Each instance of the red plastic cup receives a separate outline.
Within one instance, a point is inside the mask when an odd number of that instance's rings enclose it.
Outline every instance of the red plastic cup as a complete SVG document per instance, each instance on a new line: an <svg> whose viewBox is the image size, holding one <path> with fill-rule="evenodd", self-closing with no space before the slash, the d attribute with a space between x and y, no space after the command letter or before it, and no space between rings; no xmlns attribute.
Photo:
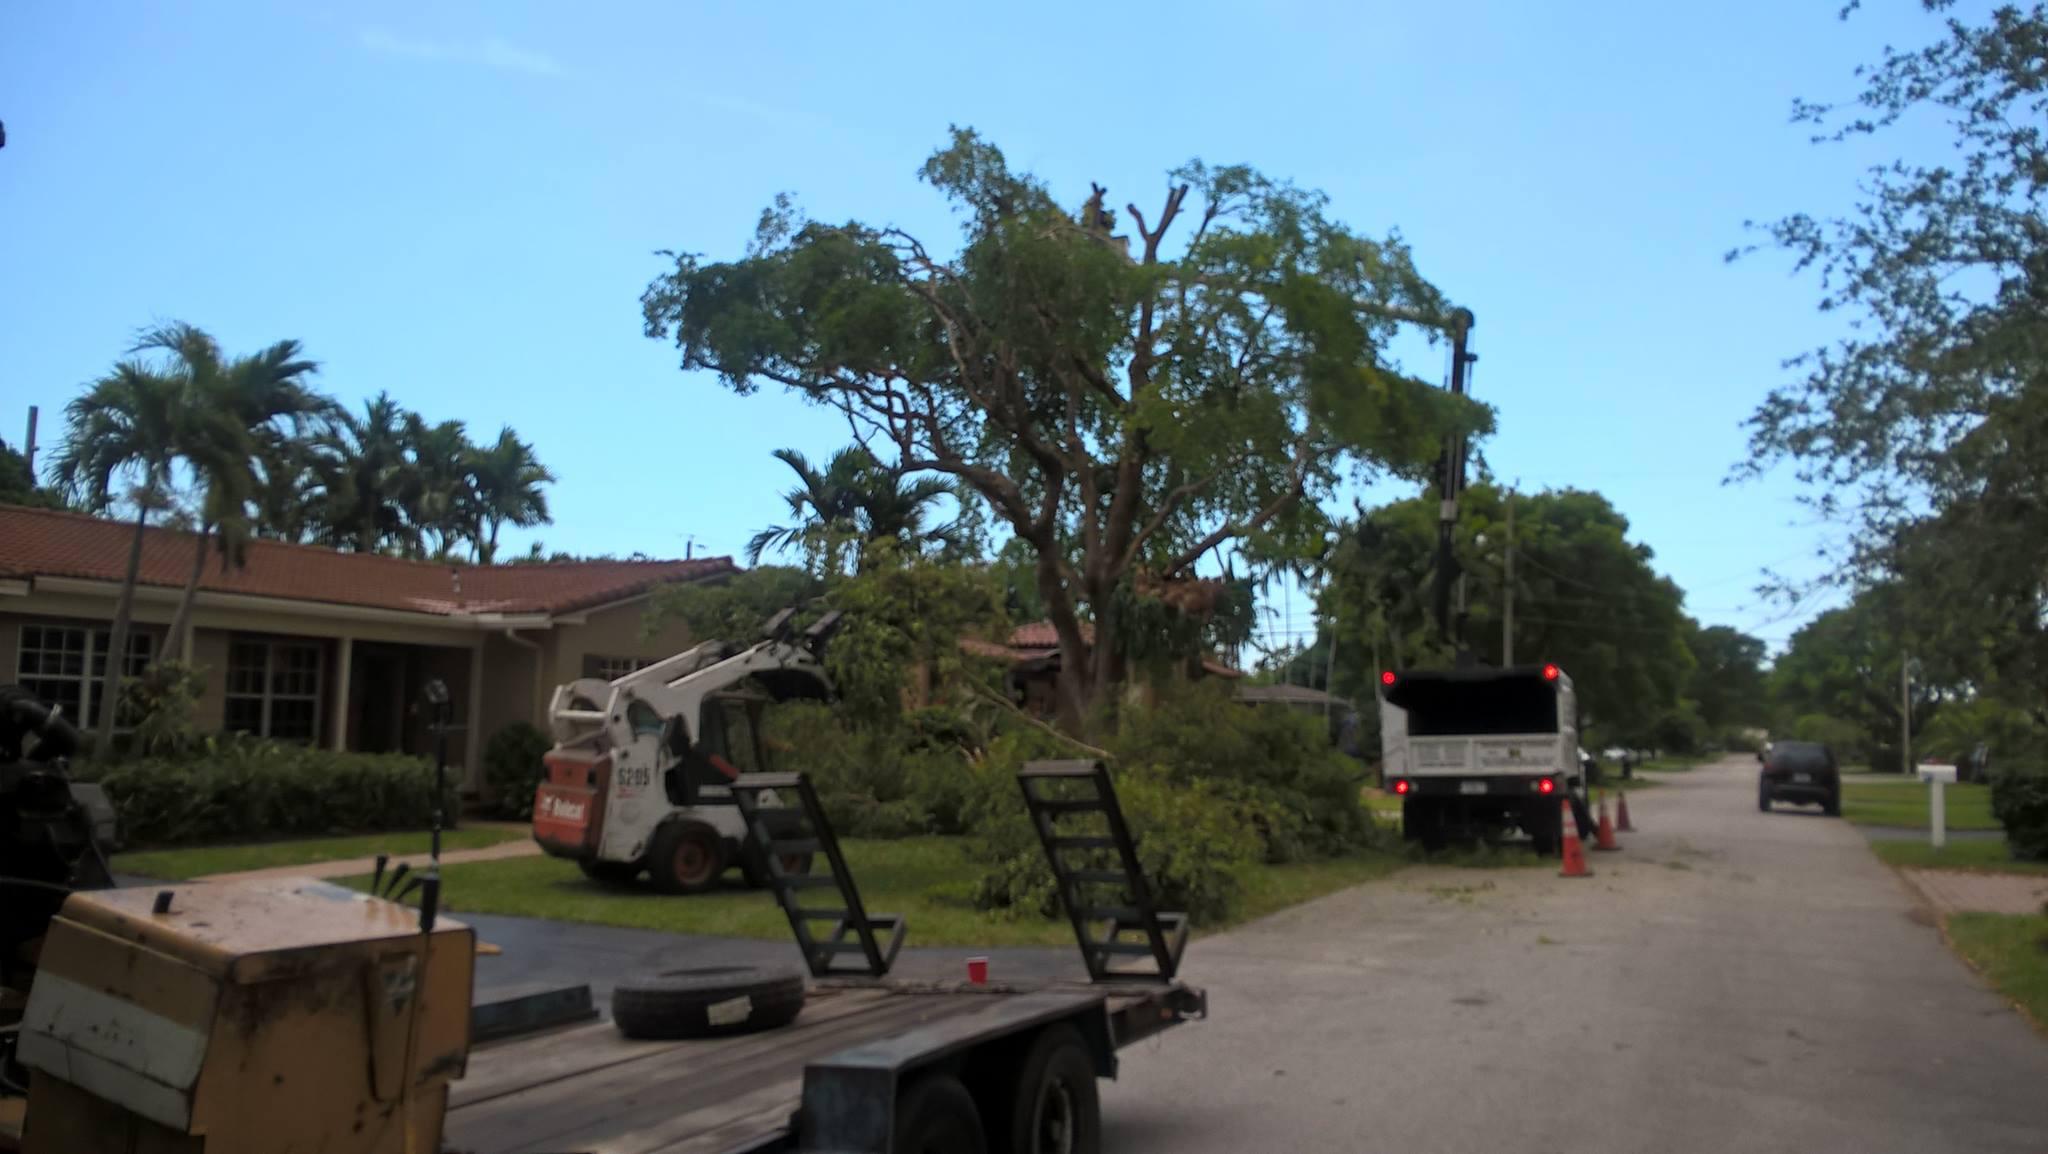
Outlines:
<svg viewBox="0 0 2048 1154"><path fill-rule="evenodd" d="M977 985L986 985L988 981L988 957L972 957L967 960L967 973L969 983Z"/></svg>

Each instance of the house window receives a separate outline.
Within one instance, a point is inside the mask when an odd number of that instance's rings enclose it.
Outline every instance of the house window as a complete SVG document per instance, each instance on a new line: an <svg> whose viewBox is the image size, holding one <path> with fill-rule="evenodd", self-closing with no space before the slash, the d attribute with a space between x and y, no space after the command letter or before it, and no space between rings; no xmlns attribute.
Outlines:
<svg viewBox="0 0 2048 1154"><path fill-rule="evenodd" d="M312 742L318 736L324 654L320 643L258 639L237 639L231 644L227 671L225 725L228 730L288 741Z"/></svg>
<svg viewBox="0 0 2048 1154"><path fill-rule="evenodd" d="M61 707L64 715L91 727L98 722L107 657L111 647L111 630L79 626L26 624L21 627L16 679L22 688L49 703ZM130 631L123 677L139 677L147 671L154 655L154 637L144 632Z"/></svg>
<svg viewBox="0 0 2048 1154"><path fill-rule="evenodd" d="M584 677L613 681L654 664L661 659L588 654L584 658Z"/></svg>

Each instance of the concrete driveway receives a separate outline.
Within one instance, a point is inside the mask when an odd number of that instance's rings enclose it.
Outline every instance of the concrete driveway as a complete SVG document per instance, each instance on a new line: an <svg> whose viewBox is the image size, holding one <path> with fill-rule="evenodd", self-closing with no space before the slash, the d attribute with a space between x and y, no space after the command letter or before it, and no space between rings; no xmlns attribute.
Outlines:
<svg viewBox="0 0 2048 1154"><path fill-rule="evenodd" d="M1127 1051L1121 1081L1105 1088L1106 1149L1122 1154L1252 1151L1563 1152L1934 1154L1943 1151L2037 1153L2048 1148L2048 1044L1944 947L1930 917L1850 826L1812 811L1757 812L1753 760L1728 760L1630 797L1637 826L1621 853L1593 855L1594 879L1562 880L1549 870L1415 871L1309 903L1193 947L1184 976L1209 988L1214 1018Z"/></svg>

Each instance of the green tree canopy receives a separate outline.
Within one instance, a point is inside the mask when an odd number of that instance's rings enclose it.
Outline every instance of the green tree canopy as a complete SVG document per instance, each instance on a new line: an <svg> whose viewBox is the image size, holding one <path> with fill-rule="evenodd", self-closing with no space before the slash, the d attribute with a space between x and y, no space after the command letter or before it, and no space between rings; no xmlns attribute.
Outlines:
<svg viewBox="0 0 2048 1154"><path fill-rule="evenodd" d="M1584 719L1607 739L1646 742L1664 715L1680 708L1695 667L1678 587L1652 570L1650 548L1627 539L1628 521L1597 493L1568 490L1516 496L1514 542L1514 652L1517 663L1556 662L1574 679ZM1413 498L1366 511L1345 532L1329 563L1330 578L1320 597L1320 614L1336 626L1338 687L1369 685L1375 654L1384 666L1444 665L1455 658L1436 638L1430 603L1439 511L1433 498ZM1484 482L1465 491L1455 546L1466 580L1465 640L1478 661L1496 665L1502 660L1506 527L1505 493Z"/></svg>
<svg viewBox="0 0 2048 1154"><path fill-rule="evenodd" d="M4 439L0 439L0 504L22 505L34 507L61 509L65 507L63 495L58 491L40 486L31 472L24 455L10 447Z"/></svg>
<svg viewBox="0 0 2048 1154"><path fill-rule="evenodd" d="M1767 227L1772 240L1819 277L1822 310L1848 320L1843 338L1795 360L1801 378L1772 392L1751 419L1753 471L1790 460L1801 478L1818 485L1822 510L1848 516L1857 530L1834 580L1865 586L1896 579L1910 592L1898 617L1903 643L1977 655L2037 695L2048 660L2042 575L2048 568L2048 238L2048 162L2043 162L2048 94L2041 75L2048 48L2048 9L2037 3L1949 17L1938 40L1916 48L1888 48L1877 63L1859 71L1863 90L1845 105L1800 102L1794 116L1831 142L1879 136L1906 121L1945 124L1951 147L1873 167L1861 182L1853 211L1841 217L1789 216ZM1921 0L1931 13L1951 10L1953 0Z"/></svg>
<svg viewBox="0 0 2048 1154"><path fill-rule="evenodd" d="M1901 707L1900 661L1911 660L1911 731L1916 737L1939 713L1944 702L1959 691L1954 671L1908 657L1901 640L1898 588L1886 586L1862 592L1849 605L1822 613L1794 634L1785 653L1775 661L1769 683L1774 713L1774 732L1818 731L1820 717L1853 726L1860 737L1856 754L1867 758L1880 769L1898 768Z"/></svg>
<svg viewBox="0 0 2048 1154"><path fill-rule="evenodd" d="M1111 236L1119 221L1100 187L1076 220L1038 179L1011 170L1001 152L969 131L957 131L920 174L959 211L963 233L952 252L891 226L810 222L784 197L768 210L744 257L720 262L685 254L642 297L647 335L676 342L684 368L708 370L743 395L768 382L843 413L857 431L890 449L900 470L954 477L985 501L993 519L1031 549L1041 601L1062 642L1062 721L1074 728L1122 677L1116 594L1141 568L1163 580L1182 579L1217 548L1234 545L1253 558L1284 558L1321 549L1327 527L1318 503L1348 471L1423 475L1451 429L1482 430L1485 413L1403 373L1385 351L1399 324L1450 325L1454 310L1417 271L1399 238L1366 239L1329 217L1325 198L1235 166L1188 165L1174 173L1157 209L1124 208L1132 237ZM1081 629L1084 614L1108 642L1090 652Z"/></svg>

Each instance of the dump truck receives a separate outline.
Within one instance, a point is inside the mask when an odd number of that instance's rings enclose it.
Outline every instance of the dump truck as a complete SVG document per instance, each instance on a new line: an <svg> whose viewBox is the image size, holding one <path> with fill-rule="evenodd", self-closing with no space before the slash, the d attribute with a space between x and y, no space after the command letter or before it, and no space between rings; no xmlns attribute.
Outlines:
<svg viewBox="0 0 2048 1154"><path fill-rule="evenodd" d="M1441 671L1384 670L1379 697L1385 788L1401 799L1403 836L1434 851L1455 838L1492 838L1516 829L1527 833L1539 854L1558 853L1563 830L1560 803L1571 804L1580 830L1590 830L1586 770L1579 751L1576 701L1571 678L1554 663L1503 668L1475 667Z"/></svg>

